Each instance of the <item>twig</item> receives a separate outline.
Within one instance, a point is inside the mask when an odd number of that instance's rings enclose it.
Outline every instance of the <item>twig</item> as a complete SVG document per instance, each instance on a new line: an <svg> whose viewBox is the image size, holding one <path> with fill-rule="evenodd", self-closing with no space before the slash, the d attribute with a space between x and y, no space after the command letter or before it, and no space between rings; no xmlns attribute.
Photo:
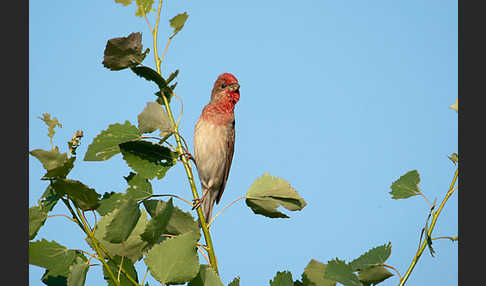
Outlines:
<svg viewBox="0 0 486 286"><path fill-rule="evenodd" d="M141 283L142 284L139 284L143 286L144 284L144 282L147 276L148 272L148 268L147 268Z"/></svg>
<svg viewBox="0 0 486 286"><path fill-rule="evenodd" d="M189 148L187 143L183 136L180 135L180 137L182 140L185 146L185 152L188 153L189 153Z"/></svg>
<svg viewBox="0 0 486 286"><path fill-rule="evenodd" d="M204 257L208 264L209 266L210 264L210 262L208 258L204 252L202 251L201 246L197 245L196 244L197 248L203 256Z"/></svg>
<svg viewBox="0 0 486 286"><path fill-rule="evenodd" d="M217 217L228 208L235 203L240 200L246 198L246 196L242 196L244 197L241 197L233 201L225 207L212 218L208 225L208 228L216 218Z"/></svg>
<svg viewBox="0 0 486 286"><path fill-rule="evenodd" d="M197 212L202 231L207 244L210 264L218 275L218 269L217 262L211 237L201 207L197 207ZM161 76L161 69L160 64L165 55L165 53L170 42L170 37L167 43L162 59L158 58L157 43L157 36L162 4L162 0L159 0L157 12L157 18L153 35L154 55L157 72ZM177 143L177 152L180 157L184 152L181 141L181 138L178 132L178 128L175 122L168 100L166 96L161 96L168 115L169 119L174 126L174 130L173 131L175 139ZM197 200L199 197L195 183L191 165L186 157L182 155L182 160L191 189L194 200Z"/></svg>
<svg viewBox="0 0 486 286"><path fill-rule="evenodd" d="M433 212L433 216L430 227L427 232L426 237L430 237L435 225L439 215L441 212L445 204L449 198L458 187L454 187L458 176L458 169L456 169L454 176L449 189L444 198L442 202L436 212ZM400 281L399 286L403 286L406 282L418 261L424 250L427 245L427 239L425 239L420 248L417 252L412 260L411 264L408 269L404 276Z"/></svg>

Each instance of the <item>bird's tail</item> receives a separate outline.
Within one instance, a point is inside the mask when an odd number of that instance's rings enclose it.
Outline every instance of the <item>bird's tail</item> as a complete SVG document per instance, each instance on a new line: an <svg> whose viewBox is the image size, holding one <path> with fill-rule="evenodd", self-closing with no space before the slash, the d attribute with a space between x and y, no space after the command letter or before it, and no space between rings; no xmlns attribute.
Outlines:
<svg viewBox="0 0 486 286"><path fill-rule="evenodd" d="M203 200L201 204L201 209L203 213L206 223L207 224L209 224L212 215L212 211L216 200L217 194L213 194L217 192L211 192L211 190L209 189L204 190L209 193L207 193L203 194ZM201 227L200 223L198 227Z"/></svg>

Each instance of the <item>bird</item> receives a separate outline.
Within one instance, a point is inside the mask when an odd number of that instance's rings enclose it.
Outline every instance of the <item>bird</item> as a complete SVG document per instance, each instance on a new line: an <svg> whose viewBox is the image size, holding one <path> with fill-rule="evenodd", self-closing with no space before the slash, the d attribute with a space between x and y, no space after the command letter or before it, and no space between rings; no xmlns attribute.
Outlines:
<svg viewBox="0 0 486 286"><path fill-rule="evenodd" d="M194 159L201 185L202 191L202 197L195 205L200 206L206 223L210 222L214 205L220 201L227 182L234 153L235 135L235 119L234 112L235 106L240 98L240 86L238 81L234 75L230 73L223 73L218 76L214 84L211 94L210 101L203 109L194 129L193 143L194 149Z"/></svg>

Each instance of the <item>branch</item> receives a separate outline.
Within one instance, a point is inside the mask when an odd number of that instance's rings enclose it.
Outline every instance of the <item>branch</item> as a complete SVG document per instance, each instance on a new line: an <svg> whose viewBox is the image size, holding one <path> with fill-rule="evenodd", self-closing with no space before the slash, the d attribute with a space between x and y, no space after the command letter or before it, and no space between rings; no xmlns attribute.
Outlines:
<svg viewBox="0 0 486 286"><path fill-rule="evenodd" d="M445 204L449 198L458 187L454 187L458 176L458 169L456 169L453 179L451 183L450 187L437 211L433 212L433 216L432 221L430 227L427 232L427 236L430 237L435 226L437 220ZM399 286L403 286L406 282L423 252L428 243L426 238L417 252L414 257L407 271L404 276L400 281Z"/></svg>
<svg viewBox="0 0 486 286"><path fill-rule="evenodd" d="M182 145L181 138L178 131L178 127L175 122L171 109L166 96L162 96L167 113L170 120L174 127L174 136L177 143L177 152L183 163L193 196L196 202L199 198L192 171L191 165L190 165L186 156L181 156L185 153ZM208 228L207 224L205 220L200 205L197 209L198 218L208 247L208 252L209 256L210 264L218 275L218 269L212 241ZM154 54L157 72L161 76L161 71L160 64L163 58L162 59L158 58L157 41L157 36L160 17L162 2L162 0L159 0L159 3L157 11L157 19L155 25L155 29L153 34L154 42ZM170 39L169 39L166 46L163 57L165 56L165 53L170 42Z"/></svg>

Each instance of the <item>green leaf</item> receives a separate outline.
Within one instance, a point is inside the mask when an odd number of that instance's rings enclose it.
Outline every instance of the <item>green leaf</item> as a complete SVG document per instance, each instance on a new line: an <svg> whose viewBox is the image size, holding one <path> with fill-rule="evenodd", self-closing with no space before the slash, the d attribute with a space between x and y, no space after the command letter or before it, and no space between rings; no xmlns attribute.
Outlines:
<svg viewBox="0 0 486 286"><path fill-rule="evenodd" d="M29 239L30 240L34 239L40 229L44 224L46 219L47 219L47 212L44 211L41 207L37 206L33 207L29 207Z"/></svg>
<svg viewBox="0 0 486 286"><path fill-rule="evenodd" d="M130 174L126 177L124 177L130 187L126 190L126 195L137 201L142 200L143 200L152 196L153 192L151 183L145 178L136 173L130 172Z"/></svg>
<svg viewBox="0 0 486 286"><path fill-rule="evenodd" d="M172 39L183 27L188 17L187 12L186 12L179 14L169 20L170 24L170 26L174 29L173 34L169 37Z"/></svg>
<svg viewBox="0 0 486 286"><path fill-rule="evenodd" d="M171 238L166 239L161 243L154 246L149 250L145 259L145 262L152 276L158 281L164 284L181 284L191 280L199 273L199 260L196 248L196 244L200 234L191 232L190 232Z"/></svg>
<svg viewBox="0 0 486 286"><path fill-rule="evenodd" d="M240 277L238 276L234 278L233 281L228 284L228 286L239 286L240 284Z"/></svg>
<svg viewBox="0 0 486 286"><path fill-rule="evenodd" d="M148 14L152 9L152 6L154 2L154 0L136 0L136 3L138 7L136 11L135 15L139 17L143 17L143 16Z"/></svg>
<svg viewBox="0 0 486 286"><path fill-rule="evenodd" d="M288 216L277 210L280 205L291 211L301 210L308 204L298 194L295 189L291 187L289 183L282 179L271 176L267 172L261 177L256 179L248 191L246 197L246 204L252 209L255 214L259 214L273 218L288 218Z"/></svg>
<svg viewBox="0 0 486 286"><path fill-rule="evenodd" d="M449 108L454 109L457 113L458 111L458 99L456 99L455 103L449 106Z"/></svg>
<svg viewBox="0 0 486 286"><path fill-rule="evenodd" d="M120 244L115 243L111 243L103 239L106 233L107 225L109 225L113 219L117 211L113 211L101 217L100 221L96 224L95 231L95 237L106 250L112 255L116 255L128 257L132 261L137 261L142 258L143 250L149 245L139 237L144 230L148 221L146 212L142 209L140 217L137 224L130 235L123 244L122 248ZM89 238L87 236L86 240L91 247L93 248L92 244Z"/></svg>
<svg viewBox="0 0 486 286"><path fill-rule="evenodd" d="M131 4L131 0L115 0L115 3L120 3L124 6L126 6L130 4Z"/></svg>
<svg viewBox="0 0 486 286"><path fill-rule="evenodd" d="M128 257L123 257L123 262L122 267L126 272L129 275L138 283L138 278L136 270L132 261ZM119 271L119 266L122 260L122 256L117 255L113 257L114 262L110 260L107 263L112 272L117 278L117 274ZM104 278L107 282L109 286L116 286L116 284L111 277L108 272L105 266L103 264L103 272ZM120 286L133 286L132 282L127 278L122 271L120 274Z"/></svg>
<svg viewBox="0 0 486 286"><path fill-rule="evenodd" d="M167 203L165 208L157 213L148 223L144 232L141 236L142 240L146 241L150 244L154 244L160 237L164 232L173 213L174 207L172 201L172 197Z"/></svg>
<svg viewBox="0 0 486 286"><path fill-rule="evenodd" d="M138 128L141 133L151 133L158 129L162 132L160 136L164 137L169 135L173 133L173 125L170 120L166 112L160 104L156 102L148 102L145 108L142 113L138 115Z"/></svg>
<svg viewBox="0 0 486 286"><path fill-rule="evenodd" d="M141 214L138 204L135 200L129 198L120 205L115 212L114 218L112 220L108 225L106 229L107 231L104 239L112 243L121 243L125 241L130 235L137 224Z"/></svg>
<svg viewBox="0 0 486 286"><path fill-rule="evenodd" d="M53 170L64 165L67 160L67 156L66 152L61 154L58 150L58 148L53 149L55 150L45 151L47 150L37 149L33 150L29 152L32 156L36 157L42 164L44 168L48 171Z"/></svg>
<svg viewBox="0 0 486 286"><path fill-rule="evenodd" d="M371 249L356 259L350 262L349 265L353 271L363 270L367 268L383 264L387 260L391 254L391 248L392 246L390 241L389 243Z"/></svg>
<svg viewBox="0 0 486 286"><path fill-rule="evenodd" d="M108 40L104 51L104 59L102 63L105 67L113 71L120 70L130 67L134 67L139 64L141 64L145 57L148 52L148 49L142 53L143 46L141 40L143 35L139 32L135 33L131 33L126 37L111 38L113 39Z"/></svg>
<svg viewBox="0 0 486 286"><path fill-rule="evenodd" d="M51 275L49 270L46 270L41 278L41 280L45 285L52 286L67 286L67 276L58 275L56 276Z"/></svg>
<svg viewBox="0 0 486 286"><path fill-rule="evenodd" d="M308 264L304 270L304 272L302 276L303 285L326 286L335 286L337 282L327 279L324 278L325 268L326 270L326 264L323 263L312 259Z"/></svg>
<svg viewBox="0 0 486 286"><path fill-rule="evenodd" d="M75 259L74 264L72 264L69 268L69 274L67 280L67 285L70 286L81 286L85 285L86 275L89 269L89 264L86 260L81 258L78 255Z"/></svg>
<svg viewBox="0 0 486 286"><path fill-rule="evenodd" d="M49 242L43 238L41 241L29 242L29 264L35 265L49 270L49 274L52 276L56 276L61 275L67 277L69 272L69 266L74 262L75 256L75 251L70 250L54 241Z"/></svg>
<svg viewBox="0 0 486 286"><path fill-rule="evenodd" d="M58 178L52 184L52 186L57 193L62 196L66 193L76 206L80 208L84 211L89 210L94 210L98 206L100 194L96 193L95 190L90 188L79 181L75 180L66 179Z"/></svg>
<svg viewBox="0 0 486 286"><path fill-rule="evenodd" d="M360 271L358 277L361 282L366 285L371 285L371 284L375 285L382 282L383 281L392 276L394 275L388 271L382 266L376 266Z"/></svg>
<svg viewBox="0 0 486 286"><path fill-rule="evenodd" d="M173 212L166 229L167 234L177 235L189 232L199 233L199 229L197 221L193 217L190 212L185 212L176 206L175 205ZM153 218L155 216L167 207L167 202L159 200L144 200L143 203L146 209Z"/></svg>
<svg viewBox="0 0 486 286"><path fill-rule="evenodd" d="M147 80L148 81L152 81L158 85L160 91L162 91L164 96L166 97L168 102L170 103L170 100L173 94L172 89L170 89L167 83L163 78L161 75L151 68L146 66L141 65L130 69L137 75ZM160 93L156 93L156 94L159 98L162 94ZM162 98L160 104L163 105L163 101Z"/></svg>
<svg viewBox="0 0 486 286"><path fill-rule="evenodd" d="M293 280L291 273L292 272L286 271L282 271L284 272L277 272L277 273L273 280L270 280L270 286L292 286L294 285Z"/></svg>
<svg viewBox="0 0 486 286"><path fill-rule="evenodd" d="M458 163L458 154L456 153L452 153L450 157L449 155L448 157L454 164Z"/></svg>
<svg viewBox="0 0 486 286"><path fill-rule="evenodd" d="M124 125L118 123L110 125L107 130L103 130L99 135L95 137L93 141L89 146L84 158L85 161L103 161L108 159L120 152L119 144L130 141L135 140L139 140L141 136L136 126L131 125L129 121L125 121Z"/></svg>
<svg viewBox="0 0 486 286"><path fill-rule="evenodd" d="M420 182L420 178L419 174L416 169L408 172L397 180L391 186L392 191L388 193L392 194L392 199L403 199L408 198L412 196L419 195L420 191L418 187L418 183Z"/></svg>
<svg viewBox="0 0 486 286"><path fill-rule="evenodd" d="M45 180L48 179L61 178L65 178L72 169L74 165L74 161L76 160L76 157L72 157L64 161L62 165L53 169L52 169L45 174L41 179Z"/></svg>
<svg viewBox="0 0 486 286"><path fill-rule="evenodd" d="M55 134L55 130L54 130L56 126L60 128L62 128L62 124L59 123L57 118L56 117L52 119L50 117L52 116L48 113L44 113L43 112L42 117L37 117L40 119L48 126L48 136L52 142L54 134Z"/></svg>
<svg viewBox="0 0 486 286"><path fill-rule="evenodd" d="M224 286L224 284L222 283L220 278L213 268L208 265L200 265L199 274L198 272L197 276L188 283L188 286Z"/></svg>
<svg viewBox="0 0 486 286"><path fill-rule="evenodd" d="M97 212L102 216L106 215L107 214L115 209L119 207L125 197L124 194L120 193L112 192L106 192L103 196L101 200L99 201L99 205L96 209Z"/></svg>
<svg viewBox="0 0 486 286"><path fill-rule="evenodd" d="M159 179L163 178L168 170L175 165L178 157L176 152L172 152L169 148L147 141L131 141L119 145L124 159L129 166L141 176L148 179L152 179L156 177Z"/></svg>
<svg viewBox="0 0 486 286"><path fill-rule="evenodd" d="M349 286L360 286L361 284L358 279L358 277L354 274L351 266L340 260L337 257L336 259L329 261L326 267L324 277L327 279L334 280L344 285Z"/></svg>
<svg viewBox="0 0 486 286"><path fill-rule="evenodd" d="M50 183L38 202L40 207L46 212L50 212L54 207L57 203L61 197L52 187Z"/></svg>

